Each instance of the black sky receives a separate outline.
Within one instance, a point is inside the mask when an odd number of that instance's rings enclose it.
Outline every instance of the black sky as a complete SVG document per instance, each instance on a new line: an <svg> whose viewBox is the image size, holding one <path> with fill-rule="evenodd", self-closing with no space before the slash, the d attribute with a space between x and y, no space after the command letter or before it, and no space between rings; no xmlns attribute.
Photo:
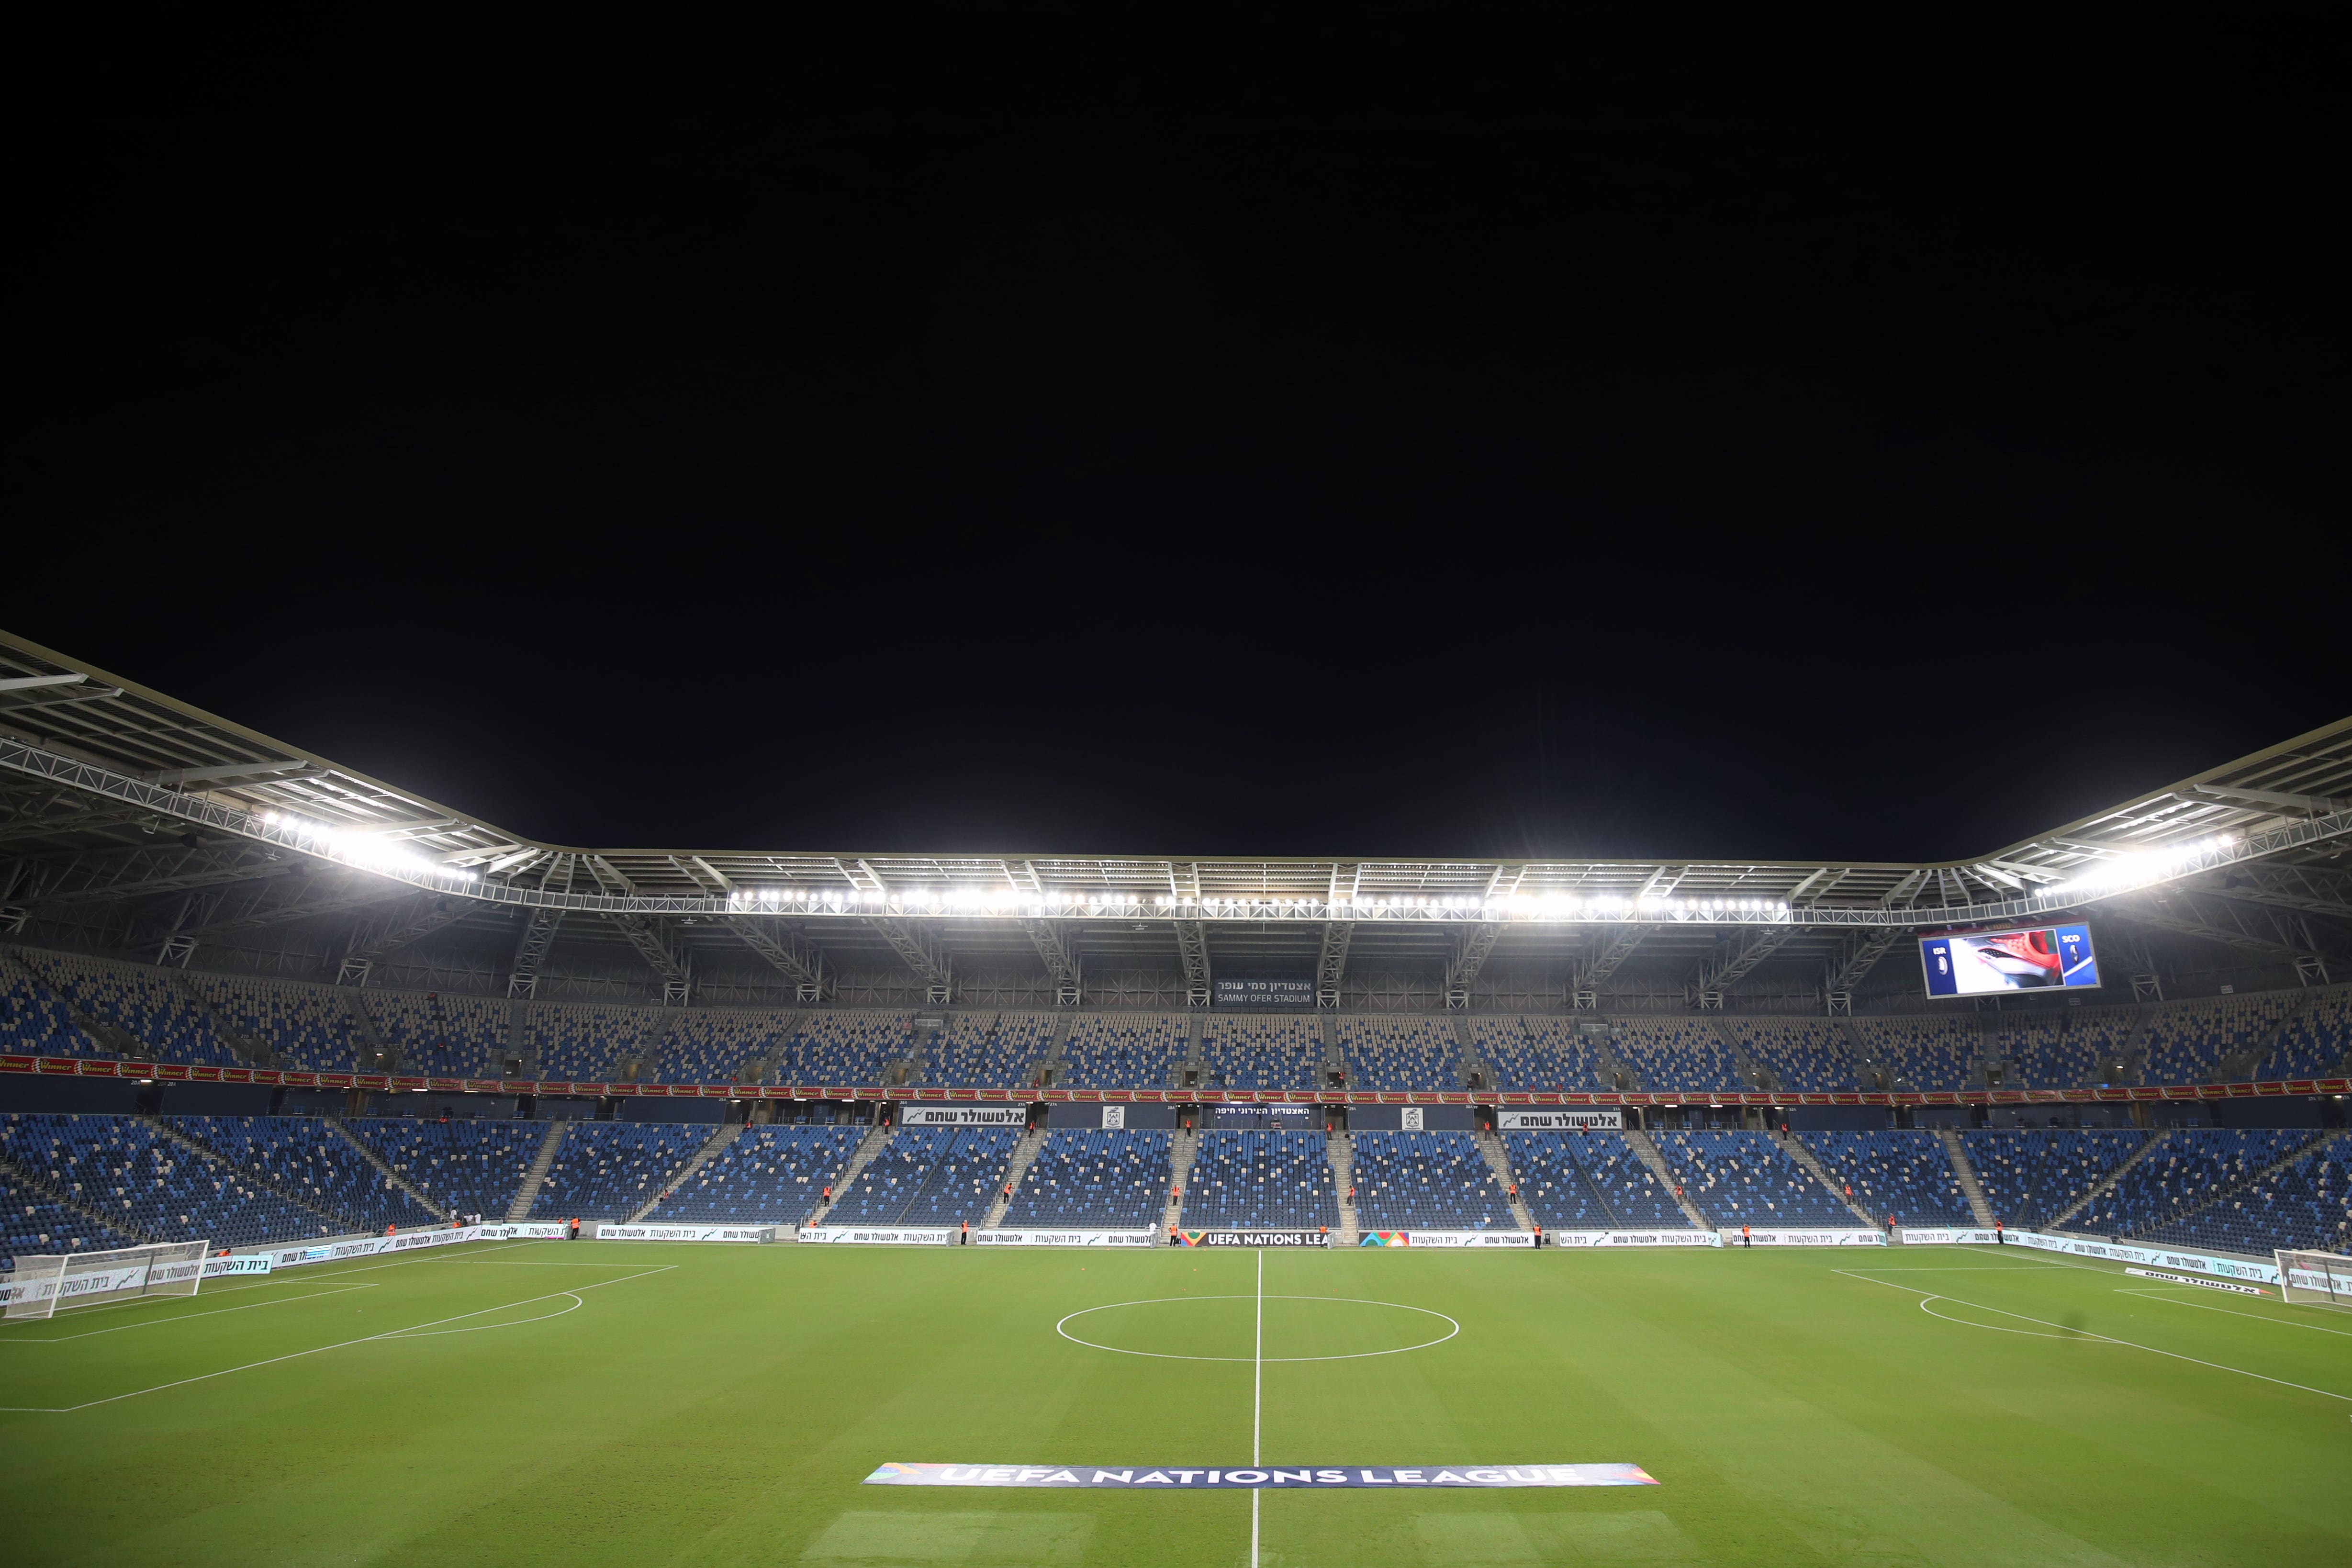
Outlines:
<svg viewBox="0 0 2352 1568"><path fill-rule="evenodd" d="M1987 849L2352 710L2341 479L2340 170L2302 26L2275 17L2263 37L2177 40L2162 54L1981 49L1943 70L1874 68L1850 39L1789 73L1802 40L1708 37L1706 81L1755 59L1741 91L1610 90L1602 59L1549 85L1221 102L1033 104L1019 84L944 104L910 86L813 108L822 58L689 94L635 92L626 38L570 40L593 71L427 73L393 85L315 42L226 73L125 85L89 37L42 56L18 112L27 400L16 427L9 628L531 836L591 845L1171 853L1948 857Z"/></svg>

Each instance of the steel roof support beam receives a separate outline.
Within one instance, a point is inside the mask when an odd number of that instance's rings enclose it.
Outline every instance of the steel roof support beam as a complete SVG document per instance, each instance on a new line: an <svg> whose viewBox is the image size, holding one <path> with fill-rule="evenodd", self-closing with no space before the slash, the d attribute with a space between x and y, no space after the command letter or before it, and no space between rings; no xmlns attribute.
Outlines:
<svg viewBox="0 0 2352 1568"><path fill-rule="evenodd" d="M1751 933L1738 933L1718 947L1700 967L1694 986L1699 993L1720 992L1737 984L1782 947L1801 928L1791 925L1764 927Z"/></svg>
<svg viewBox="0 0 2352 1568"><path fill-rule="evenodd" d="M821 994L824 984L822 953L774 919L746 915L724 918L723 924L769 963L800 988Z"/></svg>
<svg viewBox="0 0 2352 1568"><path fill-rule="evenodd" d="M1349 921L1329 921L1323 923L1317 972L1316 994L1318 1007L1332 1009L1339 1007L1349 946L1356 922Z"/></svg>
<svg viewBox="0 0 2352 1568"><path fill-rule="evenodd" d="M935 937L914 922L894 918L872 917L866 922L881 936L929 988L938 991L952 990L951 963Z"/></svg>
<svg viewBox="0 0 2352 1568"><path fill-rule="evenodd" d="M157 845L140 845L84 854L43 867L36 883L21 898L33 906L101 901L172 891L180 891L282 874L285 868L275 856L239 841L232 846L187 847L174 839Z"/></svg>
<svg viewBox="0 0 2352 1568"><path fill-rule="evenodd" d="M338 984L362 984L376 961L460 921L475 911L468 900L428 894L384 918L356 929L339 967Z"/></svg>
<svg viewBox="0 0 2352 1568"><path fill-rule="evenodd" d="M1457 940L1454 955L1449 961L1444 986L1444 999L1448 1008L1467 1008L1473 984L1498 941L1504 928L1499 921L1483 921L1470 926Z"/></svg>
<svg viewBox="0 0 2352 1568"><path fill-rule="evenodd" d="M565 912L559 909L543 908L533 910L518 944L509 971L508 994L510 999L526 1000L534 997L538 974Z"/></svg>
<svg viewBox="0 0 2352 1568"><path fill-rule="evenodd" d="M683 1005L691 984L688 964L670 947L656 919L640 915L607 914L606 919L628 941L648 965L665 982L665 1003Z"/></svg>
<svg viewBox="0 0 2352 1568"><path fill-rule="evenodd" d="M1628 924L1617 927L1577 977L1575 990L1596 990L1615 973L1656 927L1643 924Z"/></svg>
<svg viewBox="0 0 2352 1568"><path fill-rule="evenodd" d="M2111 905L2105 913L2137 924L2207 940L2263 955L2294 961L2324 956L2308 923L2296 912L2242 905L2225 900L2195 898L2175 889L2163 900L2140 900Z"/></svg>
<svg viewBox="0 0 2352 1568"><path fill-rule="evenodd" d="M1058 1004L1076 1006L1083 1001L1083 979L1081 963L1067 939L1067 922L1048 919L1024 919L1018 922L1030 939L1055 982Z"/></svg>
<svg viewBox="0 0 2352 1568"><path fill-rule="evenodd" d="M1850 994L1894 945L1909 933L1902 928L1878 928L1848 943L1825 968L1824 991L1832 994Z"/></svg>
<svg viewBox="0 0 2352 1568"><path fill-rule="evenodd" d="M1210 1005L1213 994L1213 977L1205 934L1205 923L1196 920L1177 920L1171 922L1176 937L1182 971L1186 1006L1205 1007Z"/></svg>

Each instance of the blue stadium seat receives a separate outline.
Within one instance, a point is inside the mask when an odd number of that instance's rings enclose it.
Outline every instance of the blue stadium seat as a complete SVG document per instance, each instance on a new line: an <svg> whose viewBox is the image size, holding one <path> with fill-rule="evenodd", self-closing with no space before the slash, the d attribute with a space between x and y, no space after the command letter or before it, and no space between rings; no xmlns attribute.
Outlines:
<svg viewBox="0 0 2352 1568"><path fill-rule="evenodd" d="M1516 1229L1506 1189L1467 1131L1366 1131L1352 1134L1355 1206L1360 1226L1366 1229Z"/></svg>
<svg viewBox="0 0 2352 1568"><path fill-rule="evenodd" d="M1159 1226L1171 1190L1171 1133L1154 1130L1058 1129L1048 1132L1019 1186L1002 1223L1006 1226L1129 1230Z"/></svg>

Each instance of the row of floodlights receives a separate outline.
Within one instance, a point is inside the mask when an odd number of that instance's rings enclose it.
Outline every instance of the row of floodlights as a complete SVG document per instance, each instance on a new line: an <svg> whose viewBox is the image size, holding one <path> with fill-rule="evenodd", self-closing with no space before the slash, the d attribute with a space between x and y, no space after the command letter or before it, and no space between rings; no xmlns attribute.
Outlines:
<svg viewBox="0 0 2352 1568"><path fill-rule="evenodd" d="M323 844L347 861L380 869L436 874L471 880L478 877L477 871L449 868L375 834L336 827L307 818L271 810L261 813L260 821Z"/></svg>
<svg viewBox="0 0 2352 1568"><path fill-rule="evenodd" d="M2209 855L2230 849L2237 841L2235 835L2227 833L2101 861L2077 873L2071 881L2046 886L2036 890L2039 897L2054 898L2119 888L2163 878Z"/></svg>
<svg viewBox="0 0 2352 1568"><path fill-rule="evenodd" d="M1155 908L1167 910L1193 910L1218 915L1344 910L1434 910L1556 917L1633 910L1663 914L1784 914L1790 907L1784 901L1756 899L1681 899L1612 894L1408 896L1339 895L1337 899L1155 895L1109 890L1025 892L1004 889L905 889L898 890L794 888L768 888L735 890L729 901L738 908L847 908L886 904L932 909L1054 910Z"/></svg>

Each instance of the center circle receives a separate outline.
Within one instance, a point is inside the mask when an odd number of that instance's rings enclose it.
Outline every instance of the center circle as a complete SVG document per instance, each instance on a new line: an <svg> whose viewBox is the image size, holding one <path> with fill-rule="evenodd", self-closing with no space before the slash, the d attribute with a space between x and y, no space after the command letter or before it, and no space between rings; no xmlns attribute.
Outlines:
<svg viewBox="0 0 2352 1568"><path fill-rule="evenodd" d="M1433 1310L1376 1300L1307 1296L1207 1295L1144 1300L1083 1309L1058 1321L1055 1332L1076 1344L1111 1352L1164 1359L1249 1363L1335 1361L1397 1354L1433 1347L1461 1332L1459 1321Z"/></svg>

